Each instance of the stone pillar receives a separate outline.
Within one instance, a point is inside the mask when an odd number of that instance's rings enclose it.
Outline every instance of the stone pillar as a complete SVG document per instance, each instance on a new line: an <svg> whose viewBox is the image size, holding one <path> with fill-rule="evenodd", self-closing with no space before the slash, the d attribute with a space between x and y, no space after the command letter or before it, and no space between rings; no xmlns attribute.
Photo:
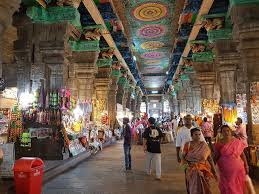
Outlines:
<svg viewBox="0 0 259 194"><path fill-rule="evenodd" d="M111 75L111 68L109 67L100 67L102 68L98 68L98 74L96 75L95 84L96 101L95 108L95 122L96 120L97 124L101 124L101 120L103 112L104 113L108 113L108 94L110 89L111 81L110 77Z"/></svg>
<svg viewBox="0 0 259 194"><path fill-rule="evenodd" d="M14 18L14 24L17 28L18 36L18 40L14 44L14 51L17 64L17 86L19 90L18 96L22 92L33 92L37 90L42 86L46 89L55 90L64 87L68 78L68 66L70 62L68 59L72 53L67 41L76 34L80 37L80 32L72 25L66 22L55 24L50 24L32 23L30 19L24 14L17 14Z"/></svg>
<svg viewBox="0 0 259 194"><path fill-rule="evenodd" d="M123 111L125 111L127 107L128 97L129 99L129 92L130 94L129 89L130 88L124 88L124 93L122 101Z"/></svg>
<svg viewBox="0 0 259 194"><path fill-rule="evenodd" d="M126 108L127 108L131 111L132 111L131 108L133 102L132 93L133 93L135 89L135 85L133 81L134 80L130 80L129 82L128 95L127 101L126 104Z"/></svg>
<svg viewBox="0 0 259 194"><path fill-rule="evenodd" d="M24 15L20 15L16 14L14 18L14 26L17 28L18 38L19 39L14 42L14 54L16 62L17 75L17 79L18 97L19 97L21 93L26 92L30 92L31 88L30 79L31 81L31 68L33 63L32 58L32 52L33 48L32 37L34 36L33 31L33 25L28 17Z"/></svg>
<svg viewBox="0 0 259 194"><path fill-rule="evenodd" d="M194 114L198 115L197 114L201 113L201 89L199 85L196 85L192 86L192 93L194 106L193 110L194 108Z"/></svg>
<svg viewBox="0 0 259 194"><path fill-rule="evenodd" d="M142 101L142 93L140 87L137 86L136 89L136 107L135 111L136 113L136 117L140 117L140 109Z"/></svg>
<svg viewBox="0 0 259 194"><path fill-rule="evenodd" d="M238 64L240 60L239 54L236 49L236 43L230 40L217 40L215 44L216 57L218 68L217 68L219 76L220 85L221 101L220 99L221 104L228 104L235 103L236 101L236 72Z"/></svg>
<svg viewBox="0 0 259 194"><path fill-rule="evenodd" d="M85 51L82 51L78 52L73 52L71 68L69 71L70 72L69 77L67 84L71 89L71 84L72 84L77 81L77 91L75 90L71 90L75 92L75 96L78 96L81 101L87 100L91 100L93 95L94 90L94 86L95 76L97 72L96 62L97 62L99 52L97 51L91 51L93 52Z"/></svg>
<svg viewBox="0 0 259 194"><path fill-rule="evenodd" d="M118 83L117 85L118 79L118 77L116 76L112 76L111 81L110 89L108 95L108 111L110 126L111 129L114 129L116 121L116 115L117 111L116 113L117 107L116 98L118 87Z"/></svg>
<svg viewBox="0 0 259 194"><path fill-rule="evenodd" d="M34 24L35 42L35 49L37 54L35 57L35 62L34 64L36 71L32 71L32 76L35 75L35 79L32 78L34 83L39 79L38 71L39 73L41 68L44 72L48 72L47 75L41 77L49 76L47 85L47 89L54 90L61 88L66 86L67 81L69 77L69 67L71 63L70 61L72 54L71 48L68 43L68 40L75 38L76 34L78 39L81 33L72 25L67 22L65 22L58 24L40 24L38 23Z"/></svg>
<svg viewBox="0 0 259 194"><path fill-rule="evenodd" d="M188 92L186 95L186 112L189 114L193 114L194 110L194 106L192 92Z"/></svg>
<svg viewBox="0 0 259 194"><path fill-rule="evenodd" d="M116 97L116 103L118 103L122 105L123 103L123 98L125 90L124 91L124 86L123 85L118 83L118 89Z"/></svg>
<svg viewBox="0 0 259 194"><path fill-rule="evenodd" d="M178 91L177 95L178 94L178 96L177 96L179 109L179 114L182 113L186 113L186 107L187 109L186 104L185 91L184 90Z"/></svg>
<svg viewBox="0 0 259 194"><path fill-rule="evenodd" d="M21 1L19 0L1 0L0 5L0 78L2 78L2 64L3 60L2 56L3 52L3 46L2 48L3 43L2 41L3 35L5 31L12 23L12 17L15 11L18 10Z"/></svg>
<svg viewBox="0 0 259 194"><path fill-rule="evenodd" d="M214 90L215 80L216 76L214 72L203 72L198 74L198 78L197 79L199 80L201 88L201 98L204 99L214 99L213 93L214 95Z"/></svg>
<svg viewBox="0 0 259 194"><path fill-rule="evenodd" d="M234 36L235 40L239 41L239 46L238 46L241 56L242 62L245 66L247 73L247 81L246 85L247 93L247 97L248 125L248 129L249 139L251 143L259 144L259 133L257 132L259 128L259 124L253 124L252 119L250 97L250 83L259 81L259 48L259 11L258 13L259 8L258 1L254 0L255 1L248 1L248 3L242 3L238 1L232 2L232 7L230 8L231 12L231 18L234 25Z"/></svg>
<svg viewBox="0 0 259 194"><path fill-rule="evenodd" d="M176 96L173 96L172 99L172 103L171 101L172 105L172 107L173 113L171 110L171 114L172 116L172 112L174 116L176 116L180 114L179 109L178 101Z"/></svg>

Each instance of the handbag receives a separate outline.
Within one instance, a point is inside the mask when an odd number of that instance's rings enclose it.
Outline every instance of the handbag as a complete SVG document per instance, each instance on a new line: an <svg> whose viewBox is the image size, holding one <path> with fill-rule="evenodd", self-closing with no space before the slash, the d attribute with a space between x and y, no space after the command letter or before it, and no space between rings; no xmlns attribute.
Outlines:
<svg viewBox="0 0 259 194"><path fill-rule="evenodd" d="M256 192L254 186L250 177L248 176L250 175L246 175L245 181L246 185L246 187L248 194L256 194Z"/></svg>

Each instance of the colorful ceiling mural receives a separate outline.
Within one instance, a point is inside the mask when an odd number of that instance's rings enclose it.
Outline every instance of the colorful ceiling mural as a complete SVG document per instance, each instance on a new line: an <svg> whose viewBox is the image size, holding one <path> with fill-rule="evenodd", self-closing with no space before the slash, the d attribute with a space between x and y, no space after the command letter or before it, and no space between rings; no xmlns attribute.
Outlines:
<svg viewBox="0 0 259 194"><path fill-rule="evenodd" d="M171 33L172 23L172 19L175 5L174 1L170 0L129 0L131 1L124 0L124 4L128 13L126 13L131 35L132 45L132 49L136 58L136 60L140 67L143 78L143 81L145 88L158 88L163 87L168 69L169 65L170 53L172 49ZM143 75L148 73L157 74L163 73L163 76L153 76Z"/></svg>
<svg viewBox="0 0 259 194"><path fill-rule="evenodd" d="M139 73L138 70L136 63L133 59L133 56L131 51L128 45L130 45L128 42L127 38L125 36L122 25L120 20L115 13L111 4L109 0L94 0L95 3L101 15L104 20L105 24L111 35L118 49L123 57L129 68L129 69L134 77L136 83L142 90L145 94L145 89ZM82 2L79 8L79 11L81 15L81 22L83 26L91 24L95 24L91 16L85 8ZM106 42L103 38L101 38L100 43L100 48L107 48L108 46ZM113 60L114 61L118 60L114 55Z"/></svg>

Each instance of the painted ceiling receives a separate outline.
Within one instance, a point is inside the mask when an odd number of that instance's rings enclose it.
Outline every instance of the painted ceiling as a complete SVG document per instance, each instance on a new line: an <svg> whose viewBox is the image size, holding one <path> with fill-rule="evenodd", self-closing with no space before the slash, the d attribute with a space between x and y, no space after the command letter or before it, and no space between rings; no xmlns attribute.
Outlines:
<svg viewBox="0 0 259 194"><path fill-rule="evenodd" d="M142 76L142 78L145 88L154 90L155 89L159 90L163 87L168 69L170 60L170 53L172 49L171 32L172 20L174 9L174 1L170 0L132 0L128 1L124 0L124 4L127 11L126 16L128 21L132 43L132 47L131 48L136 58L136 62L138 63ZM152 76L148 75L152 73Z"/></svg>

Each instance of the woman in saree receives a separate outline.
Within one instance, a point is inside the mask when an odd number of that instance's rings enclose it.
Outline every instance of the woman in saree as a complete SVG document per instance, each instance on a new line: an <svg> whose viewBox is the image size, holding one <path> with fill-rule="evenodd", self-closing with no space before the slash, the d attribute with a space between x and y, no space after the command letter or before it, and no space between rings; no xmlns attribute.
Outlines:
<svg viewBox="0 0 259 194"><path fill-rule="evenodd" d="M200 129L196 128L192 128L194 129L191 129L191 133L192 141L186 143L183 149L182 158L183 158L182 162L187 166L186 171L186 183L187 193L190 194L211 194L210 186L209 184L209 180L214 177L217 181L217 177L214 163L213 162L211 155L211 151L206 142L200 140L201 133Z"/></svg>
<svg viewBox="0 0 259 194"><path fill-rule="evenodd" d="M241 140L237 139L232 136L232 132L229 126L223 125L221 128L222 139L217 143L215 145L215 154L214 159L218 166L220 177L219 188L222 194L244 194L246 185L245 182L246 174L248 174L249 169L245 155L243 152L246 146Z"/></svg>

